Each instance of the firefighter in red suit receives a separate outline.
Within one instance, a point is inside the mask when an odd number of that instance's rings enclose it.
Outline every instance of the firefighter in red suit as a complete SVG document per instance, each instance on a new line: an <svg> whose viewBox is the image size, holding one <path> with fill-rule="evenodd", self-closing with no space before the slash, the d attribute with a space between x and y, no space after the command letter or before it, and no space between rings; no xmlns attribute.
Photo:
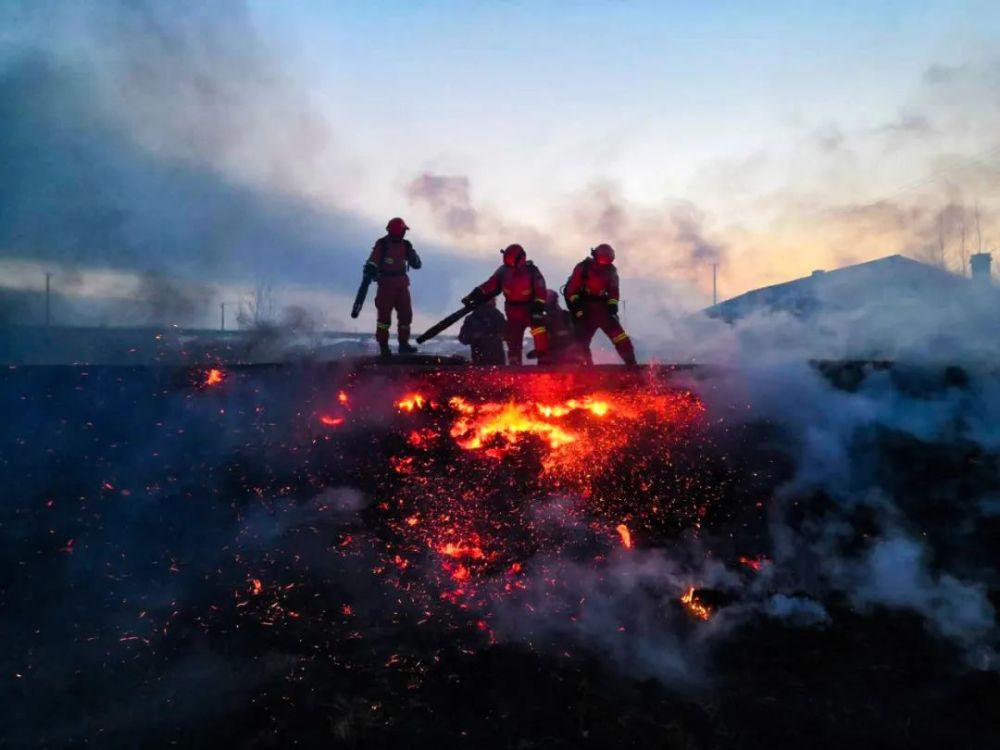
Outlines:
<svg viewBox="0 0 1000 750"><path fill-rule="evenodd" d="M589 346L598 328L608 336L626 365L635 365L636 361L633 344L618 320L619 294L619 279L614 263L615 256L614 249L609 244L602 244L591 250L591 256L576 265L565 288L565 295L569 309L573 317L579 342L588 363L592 363Z"/></svg>
<svg viewBox="0 0 1000 750"><path fill-rule="evenodd" d="M376 242L364 268L365 277L377 281L377 291L375 301L377 316L376 340L379 346L381 358L390 357L389 341L392 313L394 309L397 317L398 350L400 354L413 354L417 349L409 344L410 330L413 315L409 287L408 268L421 269L422 262L410 242L403 237L409 228L403 219L397 217L390 220L386 226L387 234Z"/></svg>
<svg viewBox="0 0 1000 750"><path fill-rule="evenodd" d="M463 304L477 304L502 292L505 298L505 312L507 320L505 331L508 353L508 364L516 366L522 364L522 351L524 330L530 328L540 363L546 360L549 348L545 322L546 285L541 273L533 263L527 260L526 253L521 245L513 244L502 250L503 263L491 277L462 300Z"/></svg>

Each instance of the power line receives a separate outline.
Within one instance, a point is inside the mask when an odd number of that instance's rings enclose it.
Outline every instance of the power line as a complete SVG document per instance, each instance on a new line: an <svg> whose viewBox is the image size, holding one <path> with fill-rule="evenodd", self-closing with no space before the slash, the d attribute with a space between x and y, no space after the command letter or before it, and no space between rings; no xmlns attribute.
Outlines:
<svg viewBox="0 0 1000 750"><path fill-rule="evenodd" d="M970 157L961 163L937 172L906 185L891 193L875 201L865 204L865 207L876 207L888 202L902 194L939 180L945 176L957 172L963 171L973 166L984 165L996 156L1000 156L1000 144Z"/></svg>

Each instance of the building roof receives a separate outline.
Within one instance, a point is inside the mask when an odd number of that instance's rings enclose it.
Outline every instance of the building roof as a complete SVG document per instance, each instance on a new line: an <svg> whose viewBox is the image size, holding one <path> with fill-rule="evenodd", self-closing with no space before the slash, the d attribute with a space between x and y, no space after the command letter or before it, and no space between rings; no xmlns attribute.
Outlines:
<svg viewBox="0 0 1000 750"><path fill-rule="evenodd" d="M731 321L757 311L782 311L801 317L807 317L821 309L846 308L881 300L907 301L932 303L937 299L953 299L972 289L972 279L952 273L942 268L897 254L829 271L815 271L809 276L753 290L706 309L707 315Z"/></svg>

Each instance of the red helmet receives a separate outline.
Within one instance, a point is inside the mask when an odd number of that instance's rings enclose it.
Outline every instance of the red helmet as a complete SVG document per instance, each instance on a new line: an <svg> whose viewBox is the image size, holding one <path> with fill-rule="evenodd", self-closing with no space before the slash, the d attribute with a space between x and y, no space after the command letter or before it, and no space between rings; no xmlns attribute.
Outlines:
<svg viewBox="0 0 1000 750"><path fill-rule="evenodd" d="M518 244L512 244L502 250L503 260L504 264L511 267L515 267L526 261L526 253L522 246Z"/></svg>
<svg viewBox="0 0 1000 750"><path fill-rule="evenodd" d="M391 218L385 227L389 235L397 238L401 238L409 228L403 219L399 217Z"/></svg>
<svg viewBox="0 0 1000 750"><path fill-rule="evenodd" d="M611 265L615 259L615 252L612 246L606 243L603 243L592 249L591 254L598 265Z"/></svg>

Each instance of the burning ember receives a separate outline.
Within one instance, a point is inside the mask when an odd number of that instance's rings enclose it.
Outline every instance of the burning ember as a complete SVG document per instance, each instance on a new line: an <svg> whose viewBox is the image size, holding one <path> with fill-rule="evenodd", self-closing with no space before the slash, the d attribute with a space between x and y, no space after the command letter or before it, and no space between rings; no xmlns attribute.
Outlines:
<svg viewBox="0 0 1000 750"><path fill-rule="evenodd" d="M633 545L630 531L625 524L620 524L615 528L621 540L623 547L627 549L631 549Z"/></svg>
<svg viewBox="0 0 1000 750"><path fill-rule="evenodd" d="M695 587L691 586L679 599L687 611L699 619L707 621L711 616L712 613L710 608L698 600L695 594Z"/></svg>
<svg viewBox="0 0 1000 750"><path fill-rule="evenodd" d="M652 540L665 528L696 528L721 487L702 478L684 459L702 439L704 404L689 391L649 383L623 392L595 387L584 377L544 374L510 381L502 374L478 374L467 382L452 373L412 383L392 400L398 413L392 450L380 458L381 469L371 493L382 499L376 510L392 533L382 540L386 560L377 569L402 593L420 603L433 598L460 608L489 612L495 599L514 597L538 583L526 563L538 555L577 556L591 563L605 559L610 539L625 549L633 549L636 530ZM348 391L337 394L340 404L351 404L350 424L362 429L365 423L364 400ZM413 580L417 569L430 575L430 591Z"/></svg>
<svg viewBox="0 0 1000 750"><path fill-rule="evenodd" d="M207 386L214 386L222 383L225 377L225 374L223 370L217 368L213 368L208 370L205 376L204 383Z"/></svg>

